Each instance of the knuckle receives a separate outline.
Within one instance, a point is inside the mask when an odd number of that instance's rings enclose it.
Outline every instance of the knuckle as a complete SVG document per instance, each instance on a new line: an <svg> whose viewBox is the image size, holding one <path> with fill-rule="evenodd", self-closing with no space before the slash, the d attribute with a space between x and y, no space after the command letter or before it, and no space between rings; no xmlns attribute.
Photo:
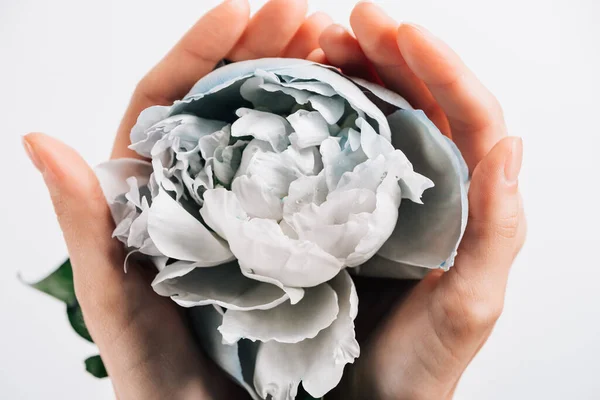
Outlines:
<svg viewBox="0 0 600 400"><path fill-rule="evenodd" d="M513 240L518 236L520 224L520 213L518 210L505 215L500 217L494 224L494 230L496 234L502 238L506 239Z"/></svg>
<svg viewBox="0 0 600 400"><path fill-rule="evenodd" d="M484 331L492 327L497 321L501 315L503 310L503 305L496 302L471 301L464 305L463 310L464 323L471 331L478 332Z"/></svg>
<svg viewBox="0 0 600 400"><path fill-rule="evenodd" d="M449 328L454 337L463 338L467 338L481 335L484 332L493 327L500 316L502 312L502 307L494 304L482 301L473 301L475 300L466 301L462 300L460 304L455 306L446 312L448 319Z"/></svg>
<svg viewBox="0 0 600 400"><path fill-rule="evenodd" d="M453 295L441 300L442 318L441 324L445 332L456 340L466 339L480 336L492 328L502 314L503 308L503 300L494 300L487 298L482 298L475 295L473 291L465 287L461 288L458 286Z"/></svg>

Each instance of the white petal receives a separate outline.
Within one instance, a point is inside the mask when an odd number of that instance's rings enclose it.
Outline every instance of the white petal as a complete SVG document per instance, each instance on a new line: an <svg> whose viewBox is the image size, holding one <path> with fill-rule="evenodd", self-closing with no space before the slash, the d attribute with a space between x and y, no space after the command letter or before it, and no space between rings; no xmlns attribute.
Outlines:
<svg viewBox="0 0 600 400"><path fill-rule="evenodd" d="M281 343L273 341L262 344L259 349L257 355L254 382L257 392L264 398L270 395L273 400L289 400L294 398L297 393L298 385L302 381L304 387L311 396L319 398L335 387L340 382L345 364L353 362L360 352L358 343L355 338L354 327L354 319L357 313L358 299L352 280L346 271L343 271L329 283L338 295L339 307L338 317L330 327L322 331L313 339L308 339L295 344Z"/></svg>
<svg viewBox="0 0 600 400"><path fill-rule="evenodd" d="M278 115L266 112L244 108L240 108L235 112L240 118L234 122L231 128L231 133L233 137L249 136L250 135L260 140L266 141L272 146L275 151L282 152L289 144L288 136L291 132L291 128L286 119Z"/></svg>
<svg viewBox="0 0 600 400"><path fill-rule="evenodd" d="M373 159L380 155L387 155L395 150L390 141L376 133L372 126L364 119L359 117L356 121L356 123L360 130L361 145L362 149L369 159Z"/></svg>
<svg viewBox="0 0 600 400"><path fill-rule="evenodd" d="M191 307L215 304L231 310L241 310L241 311L270 309L288 301L289 297L282 289L274 285L247 278L241 272L237 263L233 262L209 268L202 268L200 264L179 261L167 266L158 273L152 283L154 290L162 296L170 296L179 305L185 307Z"/></svg>
<svg viewBox="0 0 600 400"><path fill-rule="evenodd" d="M215 176L222 185L230 185L234 175L240 165L243 151L248 142L241 140L237 140L234 144L217 148L214 155L214 162L213 167Z"/></svg>
<svg viewBox="0 0 600 400"><path fill-rule="evenodd" d="M357 131L351 128L348 128L348 144L349 144L352 151L356 151L361 145L361 134Z"/></svg>
<svg viewBox="0 0 600 400"><path fill-rule="evenodd" d="M232 259L232 255L226 243L211 232L199 221L190 214L162 189L158 196L153 199L148 218L148 230L151 238L158 249L166 256L180 260L194 261L204 265L217 265Z"/></svg>
<svg viewBox="0 0 600 400"><path fill-rule="evenodd" d="M258 175L253 175L249 177L245 175L237 178L233 181L232 187L232 191L237 197L244 211L251 217L265 218L277 220L281 220L283 213L283 205L280 198L272 194L268 189L263 179Z"/></svg>
<svg viewBox="0 0 600 400"><path fill-rule="evenodd" d="M434 183L428 178L418 173L414 172L404 175L400 181L399 181L402 193L402 198L406 198L414 202L419 204L423 204L421 198L425 190L429 189L434 187Z"/></svg>
<svg viewBox="0 0 600 400"><path fill-rule="evenodd" d="M179 138L183 144L191 145L191 148L195 147L201 137L208 135L221 130L227 125L226 122L197 117L198 116L187 114L181 114L172 116L162 121L156 125L158 127L166 125L171 123L176 125L169 131L169 136Z"/></svg>
<svg viewBox="0 0 600 400"><path fill-rule="evenodd" d="M360 242L372 228L370 225L371 221L371 214L375 208L375 193L367 189L354 189L347 191L330 193L326 200L320 207L315 205L306 206L296 213L290 216L286 216L286 220L300 239L317 243L321 248L339 259L344 259L354 252Z"/></svg>
<svg viewBox="0 0 600 400"><path fill-rule="evenodd" d="M276 286L283 290L288 296L291 304L296 304L304 297L305 289L298 287L292 287L283 285L283 283L276 279L270 277L258 275L254 273L247 270L242 269L241 271L243 275L249 278L257 281L271 284Z"/></svg>
<svg viewBox="0 0 600 400"><path fill-rule="evenodd" d="M364 188L375 192L377 188L383 180L387 173L386 162L385 157L381 156L374 159L370 159L354 168L354 170L344 173L335 189L337 191L344 191L359 188Z"/></svg>
<svg viewBox="0 0 600 400"><path fill-rule="evenodd" d="M316 243L304 240L294 240L285 235L275 220L253 219L244 223L238 237L230 241L232 251L238 259L242 268L257 274L274 278L287 286L296 287L311 287L327 281L337 274L343 265L339 260L319 247Z"/></svg>
<svg viewBox="0 0 600 400"><path fill-rule="evenodd" d="M284 86L280 83L272 83L266 83L259 85L262 89L270 93L275 93L280 92L285 94L293 98L297 104L306 104L309 100L314 95L310 92Z"/></svg>
<svg viewBox="0 0 600 400"><path fill-rule="evenodd" d="M208 160L209 158L214 157L215 150L220 147L224 147L228 145L230 137L231 126L227 125L222 129L211 134L201 137L198 142L201 155L204 160Z"/></svg>
<svg viewBox="0 0 600 400"><path fill-rule="evenodd" d="M148 222L149 208L145 208L131 224L127 242L128 247L139 249L141 253L152 256L160 256L163 254L158 250L149 236L148 229Z"/></svg>
<svg viewBox="0 0 600 400"><path fill-rule="evenodd" d="M139 142L143 142L149 139L147 131L155 124L168 117L171 107L167 106L152 106L143 110L138 117L137 122L131 130L130 137L131 143L134 145ZM147 153L157 139L158 139L162 136L157 136L149 143L145 152L143 153Z"/></svg>
<svg viewBox="0 0 600 400"><path fill-rule="evenodd" d="M242 223L249 218L247 214L242 207L235 193L228 191L224 188L208 189L204 194L204 204L200 211L202 217L206 224L222 238L229 241L233 241L241 228Z"/></svg>
<svg viewBox="0 0 600 400"><path fill-rule="evenodd" d="M263 86L279 82L278 78L275 74L265 71L257 70L254 77L249 78L240 86L240 93L243 98L251 102L255 109L266 110L278 114L287 114L297 104L294 98L287 94L280 91L272 91L268 90Z"/></svg>
<svg viewBox="0 0 600 400"><path fill-rule="evenodd" d="M315 111L307 111L302 109L287 117L294 131L290 136L290 142L298 148L302 149L307 147L320 145L322 141L329 137L329 128L327 122L319 112Z"/></svg>
<svg viewBox="0 0 600 400"><path fill-rule="evenodd" d="M327 196L328 192L327 186L325 180L325 173L321 172L316 176L303 176L294 181L290 184L288 196L283 201L283 211L285 215L290 215L298 211L307 204L312 204L319 205L324 202Z"/></svg>
<svg viewBox="0 0 600 400"><path fill-rule="evenodd" d="M331 325L338 315L339 307L336 293L327 283L312 288L308 288L303 299L297 304L293 305L288 302L267 310L245 311L237 311L231 310L227 311L223 319L223 324L218 328L222 335L224 344L232 344L243 338L254 341L258 340L264 342L274 340L280 343L296 343L306 339L313 338L321 331Z"/></svg>
<svg viewBox="0 0 600 400"><path fill-rule="evenodd" d="M235 176L238 177L244 175L252 176L256 175L260 176L265 183L270 192L281 199L287 195L290 184L300 176L305 175L303 169L312 167L313 172L317 166L314 152L309 149L304 149L300 151L288 148L283 152L278 153L274 152L268 143L254 139L247 146L242 155L241 163Z"/></svg>
<svg viewBox="0 0 600 400"><path fill-rule="evenodd" d="M330 137L323 141L320 147L325 173L326 182L329 190L331 191L335 189L344 174L351 171L360 164L369 160L361 148L356 151L352 151L350 147L346 147L342 150L339 144L339 138Z"/></svg>
<svg viewBox="0 0 600 400"><path fill-rule="evenodd" d="M361 240L356 247L355 251L346 258L346 265L351 267L359 265L363 263L374 255L383 245L393 232L396 225L398 214L398 210L401 200L401 195L397 177L389 173L385 178L377 190L376 199L376 206L374 211L369 217L368 228L368 232Z"/></svg>
<svg viewBox="0 0 600 400"><path fill-rule="evenodd" d="M304 175L317 175L323 168L323 166L319 150L317 146L313 146L301 149L298 149L290 146L280 155L283 163L293 170L296 177Z"/></svg>
<svg viewBox="0 0 600 400"><path fill-rule="evenodd" d="M321 114L328 124L332 125L338 122L343 115L345 110L345 103L344 99L339 96L330 97L318 95L312 95L308 100L311 104L313 108Z"/></svg>
<svg viewBox="0 0 600 400"><path fill-rule="evenodd" d="M294 88L303 91L308 91L322 96L331 97L337 94L336 90L329 85L328 83L315 80L311 81L297 81L282 83L285 87Z"/></svg>
<svg viewBox="0 0 600 400"><path fill-rule="evenodd" d="M243 270L253 274L274 279L289 287L312 287L329 280L339 272L343 265L336 258L325 252L314 243L306 241L295 240L285 235L276 221L257 218L248 220L247 215L243 211L235 194L223 189L213 189L205 192L204 196L205 202L201 213L207 224L217 232L228 240L232 252L238 259Z"/></svg>
<svg viewBox="0 0 600 400"><path fill-rule="evenodd" d="M368 188L356 188L343 191L334 191L329 193L326 200L320 207L320 213L323 221L334 224L340 224L348 221L351 214L372 213L376 207L376 199L374 191Z"/></svg>
<svg viewBox="0 0 600 400"><path fill-rule="evenodd" d="M454 144L441 134L437 128L427 118L422 111L401 110L391 115L389 120L394 132L393 141L394 146L401 149L413 163L415 170L431 179L436 185L423 194L423 205L410 202L403 202L400 210L398 222L392 235L379 251L379 255L402 264L430 268L449 268L453 263L457 248L465 228L468 212L467 189L468 172L465 164Z"/></svg>

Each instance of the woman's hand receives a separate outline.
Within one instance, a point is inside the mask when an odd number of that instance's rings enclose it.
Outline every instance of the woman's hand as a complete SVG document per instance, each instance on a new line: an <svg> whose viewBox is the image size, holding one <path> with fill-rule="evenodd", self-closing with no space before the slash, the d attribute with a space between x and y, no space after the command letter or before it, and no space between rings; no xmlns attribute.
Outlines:
<svg viewBox="0 0 600 400"><path fill-rule="evenodd" d="M346 374L343 384L337 390L338 397L345 399L450 399L462 373L488 338L502 310L509 268L524 242L526 227L518 186L518 176L521 164L522 146L520 138L506 137L506 128L501 109L496 99L475 77L448 46L421 27L405 24L399 26L373 3L360 3L352 12L351 23L356 39L341 26L334 25L325 30L320 39L322 62L328 62L351 74L359 75L378 82L403 95L416 108L424 110L431 120L458 145L473 174L469 194L470 212L467 229L459 250L455 266L447 272L433 271L403 299L399 287L407 288L406 282L396 284L392 305L362 348L362 355ZM377 315L375 307L385 299L384 287L390 287L390 283L356 279L361 303L357 325L358 334L375 326L372 316Z"/></svg>
<svg viewBox="0 0 600 400"><path fill-rule="evenodd" d="M124 255L121 243L111 238L114 224L95 175L82 158L65 145L42 134L29 134L24 139L24 145L34 163L44 176L67 244L73 267L76 292L90 332L99 349L119 399L224 399L247 398L246 394L229 380L199 351L181 313L171 300L155 294L150 285L152 273L140 267L130 268L127 274L123 273ZM139 83L119 128L112 157L136 157L128 148L130 130L142 109L155 104L170 104L184 95L199 78L211 71L219 60L226 58L234 60L278 56L304 58L318 46L319 34L332 22L326 15L319 13L306 18L306 0L271 0L250 20L247 0L229 0L221 4L202 17L167 55Z"/></svg>

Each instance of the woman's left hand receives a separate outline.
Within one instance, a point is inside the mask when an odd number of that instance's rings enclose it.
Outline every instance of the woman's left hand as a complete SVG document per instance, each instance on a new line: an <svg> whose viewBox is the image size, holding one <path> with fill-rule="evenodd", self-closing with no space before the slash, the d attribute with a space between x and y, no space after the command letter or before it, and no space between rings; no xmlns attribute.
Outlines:
<svg viewBox="0 0 600 400"><path fill-rule="evenodd" d="M325 30L320 39L322 51L320 61L329 63L352 75L359 75L380 83L401 94L416 108L424 110L441 131L452 139L460 149L472 173L469 195L470 211L467 229L458 252L455 265L447 272L433 271L406 296L399 290L392 294L393 304L362 347L361 357L347 370L343 383L336 391L340 399L448 399L452 397L456 384L468 365L486 341L502 311L509 269L524 242L526 227L518 186L518 178L522 156L522 143L520 139L506 136L506 126L499 103L447 45L421 27L405 24L399 26L373 3L359 3L351 15L351 24L356 38L340 26L334 25ZM383 301L382 288L390 286L388 282L375 282L356 278L360 301L357 323L357 332L364 330L364 323L373 324L374 306ZM407 285L398 281L396 288Z"/></svg>

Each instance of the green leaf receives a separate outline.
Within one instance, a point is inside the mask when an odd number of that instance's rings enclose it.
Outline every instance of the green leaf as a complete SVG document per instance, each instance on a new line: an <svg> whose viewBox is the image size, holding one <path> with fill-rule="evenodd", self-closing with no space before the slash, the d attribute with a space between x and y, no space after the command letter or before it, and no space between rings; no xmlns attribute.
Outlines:
<svg viewBox="0 0 600 400"><path fill-rule="evenodd" d="M72 327L78 335L87 340L93 343L93 341L85 324L82 311L80 306L77 302L76 304L71 306L67 306L67 315L70 323Z"/></svg>
<svg viewBox="0 0 600 400"><path fill-rule="evenodd" d="M36 283L30 284L30 286L55 298L64 302L69 306L73 305L77 303L73 281L73 275L70 261L68 258L59 268L45 278Z"/></svg>
<svg viewBox="0 0 600 400"><path fill-rule="evenodd" d="M85 360L85 364L86 370L96 378L104 378L108 376L108 375L100 355L96 355L90 357Z"/></svg>

